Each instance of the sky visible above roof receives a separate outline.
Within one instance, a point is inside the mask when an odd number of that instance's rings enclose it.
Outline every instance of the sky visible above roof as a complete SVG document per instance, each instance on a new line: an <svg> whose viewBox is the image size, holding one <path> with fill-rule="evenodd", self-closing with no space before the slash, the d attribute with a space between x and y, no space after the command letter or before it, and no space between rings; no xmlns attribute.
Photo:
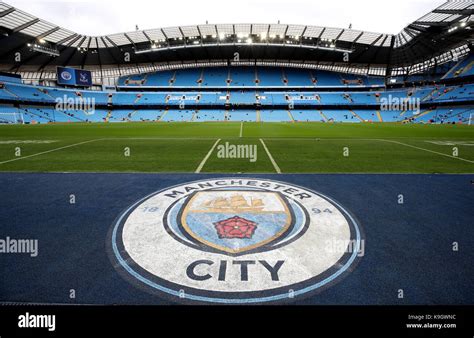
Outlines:
<svg viewBox="0 0 474 338"><path fill-rule="evenodd" d="M182 26L200 24L238 23L267 23L298 24L346 28L351 24L353 29L382 33L397 34L407 25L444 3L445 0L308 0L231 0L225 1L205 0L41 0L9 0L3 1L39 18L81 34L95 36L134 31L137 25L140 30L173 26Z"/></svg>

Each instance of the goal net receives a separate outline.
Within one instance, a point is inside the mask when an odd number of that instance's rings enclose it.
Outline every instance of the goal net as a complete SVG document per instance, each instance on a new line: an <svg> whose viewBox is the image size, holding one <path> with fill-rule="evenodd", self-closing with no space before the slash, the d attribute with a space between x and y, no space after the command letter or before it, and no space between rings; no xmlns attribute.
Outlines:
<svg viewBox="0 0 474 338"><path fill-rule="evenodd" d="M23 114L21 113L4 113L0 112L0 124L22 124L24 123Z"/></svg>

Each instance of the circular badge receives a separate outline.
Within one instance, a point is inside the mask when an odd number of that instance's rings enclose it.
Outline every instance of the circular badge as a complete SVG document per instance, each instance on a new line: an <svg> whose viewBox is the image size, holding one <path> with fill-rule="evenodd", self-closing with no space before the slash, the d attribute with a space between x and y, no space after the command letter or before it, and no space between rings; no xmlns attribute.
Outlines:
<svg viewBox="0 0 474 338"><path fill-rule="evenodd" d="M220 178L185 183L159 191L143 198L127 209L118 219L111 232L111 248L118 267L133 281L150 290L170 297L176 301L186 301L231 304L259 303L297 299L332 284L350 270L360 255L362 241L360 228L355 220L340 204L328 197L308 189L283 182L262 179L244 178Z"/></svg>
<svg viewBox="0 0 474 338"><path fill-rule="evenodd" d="M62 79L66 80L67 81L71 80L72 76L70 72L66 71L63 71L61 74Z"/></svg>

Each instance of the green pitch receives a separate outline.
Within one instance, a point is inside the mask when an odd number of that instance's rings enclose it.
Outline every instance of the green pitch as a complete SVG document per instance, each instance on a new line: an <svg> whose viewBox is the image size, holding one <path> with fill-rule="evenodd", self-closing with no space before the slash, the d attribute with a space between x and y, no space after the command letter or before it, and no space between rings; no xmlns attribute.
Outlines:
<svg viewBox="0 0 474 338"><path fill-rule="evenodd" d="M14 125L0 126L0 171L53 172L156 172L289 173L474 173L474 126L460 125L407 125L383 123L376 124L272 123L209 122L205 123L141 123ZM256 147L256 157L254 161L229 155L219 157L219 147L227 144L233 146Z"/></svg>

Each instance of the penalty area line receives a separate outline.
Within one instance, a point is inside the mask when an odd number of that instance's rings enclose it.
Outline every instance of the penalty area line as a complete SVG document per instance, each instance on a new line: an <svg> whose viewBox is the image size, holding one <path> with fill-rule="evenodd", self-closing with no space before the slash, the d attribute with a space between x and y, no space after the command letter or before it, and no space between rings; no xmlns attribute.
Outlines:
<svg viewBox="0 0 474 338"><path fill-rule="evenodd" d="M222 139L218 139L214 144L210 150L201 162L195 171L195 173L200 173L205 164L211 155L215 148L221 140Z"/></svg>
<svg viewBox="0 0 474 338"><path fill-rule="evenodd" d="M260 141L262 144L271 162L274 167L275 171L279 174L281 174L281 171L279 167L269 151L266 145L263 140L264 139L260 139Z"/></svg>
<svg viewBox="0 0 474 338"><path fill-rule="evenodd" d="M470 163L474 163L474 161L469 160L464 158L458 157L443 153L415 146L397 141L392 140L380 139L380 140L393 143L420 150L427 152L433 153L439 155L463 161Z"/></svg>
<svg viewBox="0 0 474 338"><path fill-rule="evenodd" d="M77 146L88 143L101 140L103 139L93 139L95 140L90 140L77 143L52 149L45 151L25 156L23 156L16 158L0 162L0 165L3 164L16 161L33 157L45 154L64 149Z"/></svg>

